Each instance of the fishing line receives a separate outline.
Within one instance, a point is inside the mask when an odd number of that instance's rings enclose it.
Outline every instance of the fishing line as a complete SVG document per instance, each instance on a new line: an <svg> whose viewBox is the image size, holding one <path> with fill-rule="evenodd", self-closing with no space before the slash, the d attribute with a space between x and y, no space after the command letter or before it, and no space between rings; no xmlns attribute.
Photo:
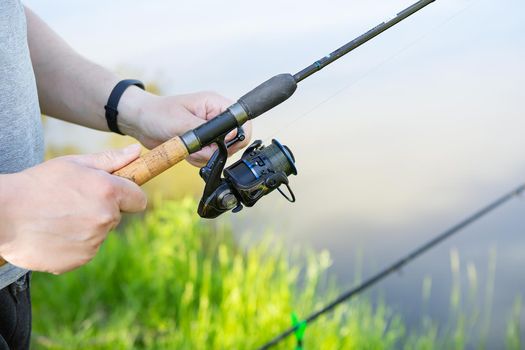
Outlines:
<svg viewBox="0 0 525 350"><path fill-rule="evenodd" d="M359 285L344 293L321 309L313 313L300 322L288 329L260 347L259 350L269 349L284 340L298 329L301 324L307 324L312 322L322 315L326 314L342 303L346 301L370 288L392 274L398 271L404 266L408 264L421 255L433 248L440 243L474 223L511 200L521 195L525 190L525 183L512 191L502 196L496 200L435 237L392 264L371 277Z"/></svg>
<svg viewBox="0 0 525 350"><path fill-rule="evenodd" d="M356 85L364 80L373 73L377 72L388 63L413 47L436 31L448 24L468 10L476 3L476 0L469 0L465 6L441 22L430 29L429 30L400 49L393 54L374 66L356 79L339 89L334 93L287 123L284 126L274 130L265 140L268 141L278 135L284 130L289 128L300 120L305 118L324 105L343 93L350 88Z"/></svg>

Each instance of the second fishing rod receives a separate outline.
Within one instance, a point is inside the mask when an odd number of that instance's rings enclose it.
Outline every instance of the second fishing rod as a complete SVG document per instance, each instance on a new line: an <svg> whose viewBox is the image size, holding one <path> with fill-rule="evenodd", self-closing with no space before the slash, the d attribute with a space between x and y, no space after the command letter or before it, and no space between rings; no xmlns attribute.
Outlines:
<svg viewBox="0 0 525 350"><path fill-rule="evenodd" d="M270 110L290 98L297 89L297 84L410 16L426 7L436 0L420 0L391 19L380 24L326 56L293 75L288 73L276 75L241 97L224 112L200 126L166 142L147 153L114 174L131 180L141 185L183 160L190 154L194 153L211 144L216 144L218 149L207 165L201 169L200 174L206 184L198 210L200 216L206 218L214 218L230 210L237 212L245 206L250 207L266 195L277 189L290 202L295 202L295 197L289 185L289 176L297 174L294 156L289 148L274 140L271 145L265 146L258 140L246 149L239 161L225 169L229 146L238 141L244 139L242 125ZM237 136L227 143L224 137L237 128ZM283 186L287 188L287 193L283 191Z"/></svg>

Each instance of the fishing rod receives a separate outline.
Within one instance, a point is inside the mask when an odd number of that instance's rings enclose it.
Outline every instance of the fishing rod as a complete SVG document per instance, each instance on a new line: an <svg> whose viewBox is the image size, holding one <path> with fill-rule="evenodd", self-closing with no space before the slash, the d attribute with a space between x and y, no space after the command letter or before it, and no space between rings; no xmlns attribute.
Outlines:
<svg viewBox="0 0 525 350"><path fill-rule="evenodd" d="M295 202L295 197L289 185L288 176L297 174L294 157L290 149L275 140L268 146L264 146L261 141L255 141L243 154L240 160L224 170L228 152L228 147L239 141L245 140L242 125L268 111L290 98L297 89L297 84L427 6L436 0L421 0L384 22L295 74L280 74L273 77L246 94L224 112L202 125L166 142L115 173L141 185L206 146L216 144L218 149L200 173L206 184L198 210L199 215L204 218L214 218L229 210L236 212L242 209L243 205L251 207L261 198L276 189L291 202ZM356 295L370 288L440 243L464 229L525 191L525 183L411 252L383 270L374 275L358 286L346 292L324 307L274 338L259 348L260 350L269 349L304 327ZM237 134L233 140L226 142L224 137L237 128ZM281 189L281 185L288 187L289 195L285 194ZM224 179L220 176L224 172Z"/></svg>
<svg viewBox="0 0 525 350"><path fill-rule="evenodd" d="M296 321L294 325L265 344L258 348L258 350L266 350L276 345L308 324L313 322L321 316L334 310L337 306L370 288L394 273L420 256L444 241L482 218L511 200L521 195L525 192L525 183L518 187L473 214L430 240L366 280L359 285L342 294L324 307L310 315L300 322Z"/></svg>
<svg viewBox="0 0 525 350"><path fill-rule="evenodd" d="M248 147L239 160L225 169L229 146L245 138L241 125L268 111L290 98L297 89L297 84L427 6L436 0L420 0L399 13L393 18L380 24L326 56L293 75L288 73L276 75L247 93L222 113L202 125L179 136L172 138L114 173L141 185L183 160L189 155L199 151L203 148L215 143L218 149L210 159L207 165L200 170L200 175L206 184L198 208L198 214L204 218L215 218L227 211L239 212L244 206L250 207L256 204L258 200L277 189L289 202L295 202L295 196L289 185L289 176L297 174L294 156L290 149L276 140L266 147L259 139ZM233 140L225 142L226 135L237 128L237 134ZM282 185L288 189L287 195L282 189Z"/></svg>

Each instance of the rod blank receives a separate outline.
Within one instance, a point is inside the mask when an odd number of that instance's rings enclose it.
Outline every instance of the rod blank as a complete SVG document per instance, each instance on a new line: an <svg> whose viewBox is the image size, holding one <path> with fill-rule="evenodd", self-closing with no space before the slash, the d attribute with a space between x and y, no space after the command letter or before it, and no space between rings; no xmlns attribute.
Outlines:
<svg viewBox="0 0 525 350"><path fill-rule="evenodd" d="M340 58L377 36L425 7L436 0L421 0L401 12L397 14L397 16L386 22L381 23L372 29L348 43L326 56L320 59L294 75L295 80L297 83L305 79Z"/></svg>

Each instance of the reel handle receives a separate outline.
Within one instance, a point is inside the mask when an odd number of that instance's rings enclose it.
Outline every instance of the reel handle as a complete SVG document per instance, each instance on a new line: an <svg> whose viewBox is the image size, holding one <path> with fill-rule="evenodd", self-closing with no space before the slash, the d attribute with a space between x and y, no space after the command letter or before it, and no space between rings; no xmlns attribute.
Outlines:
<svg viewBox="0 0 525 350"><path fill-rule="evenodd" d="M180 137L177 136L163 143L124 167L114 172L113 174L130 180L134 182L138 185L142 185L161 173L185 159L189 154L185 144Z"/></svg>

